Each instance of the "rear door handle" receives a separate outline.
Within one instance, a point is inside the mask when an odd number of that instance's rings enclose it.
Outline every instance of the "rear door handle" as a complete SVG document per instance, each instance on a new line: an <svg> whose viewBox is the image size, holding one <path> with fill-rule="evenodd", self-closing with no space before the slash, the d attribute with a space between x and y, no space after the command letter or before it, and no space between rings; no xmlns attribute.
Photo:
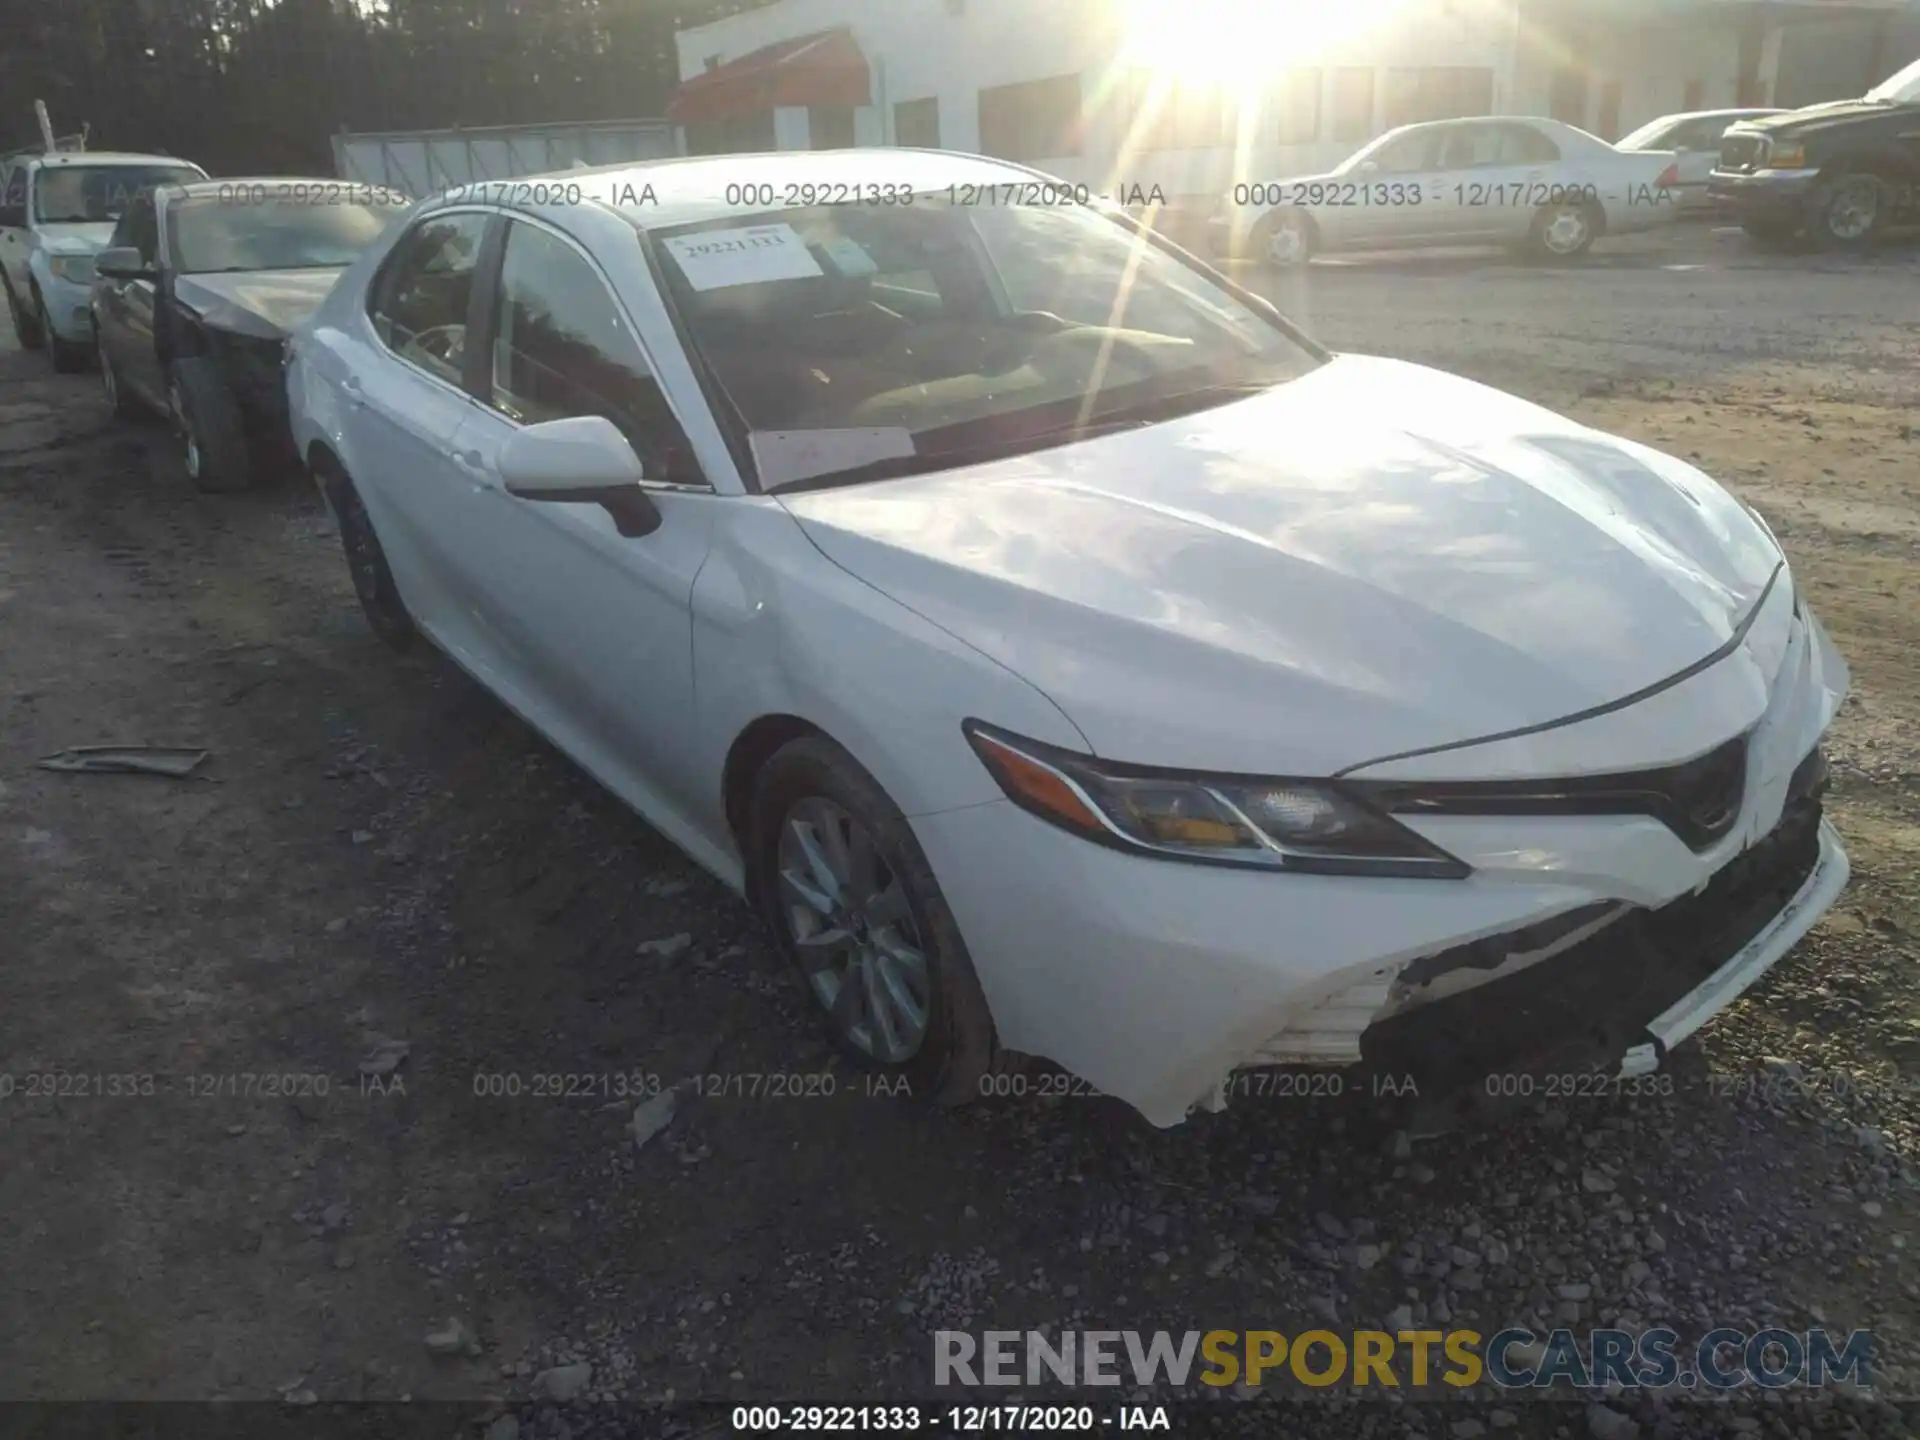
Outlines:
<svg viewBox="0 0 1920 1440"><path fill-rule="evenodd" d="M365 404L365 397L359 378L352 374L348 374L343 378L342 386L350 403L357 406Z"/></svg>

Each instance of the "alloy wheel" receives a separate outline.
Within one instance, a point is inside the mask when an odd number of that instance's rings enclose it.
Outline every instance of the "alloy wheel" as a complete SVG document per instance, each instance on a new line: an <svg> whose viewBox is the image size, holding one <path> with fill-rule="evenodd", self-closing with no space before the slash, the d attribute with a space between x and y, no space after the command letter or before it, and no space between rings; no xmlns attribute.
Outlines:
<svg viewBox="0 0 1920 1440"><path fill-rule="evenodd" d="M1303 263L1307 257L1307 237L1299 222L1289 218L1277 224L1269 236L1266 247L1267 258L1274 264L1282 266L1294 266Z"/></svg>
<svg viewBox="0 0 1920 1440"><path fill-rule="evenodd" d="M1551 253L1564 256L1577 252L1588 242L1592 224L1583 206L1563 205L1551 212L1542 228L1542 242Z"/></svg>
<svg viewBox="0 0 1920 1440"><path fill-rule="evenodd" d="M882 858L871 831L841 806L817 794L794 803L780 826L778 848L779 909L811 987L839 1034L857 1049L886 1064L901 1064L916 1055L926 1036L933 988L926 953L901 879Z"/></svg>

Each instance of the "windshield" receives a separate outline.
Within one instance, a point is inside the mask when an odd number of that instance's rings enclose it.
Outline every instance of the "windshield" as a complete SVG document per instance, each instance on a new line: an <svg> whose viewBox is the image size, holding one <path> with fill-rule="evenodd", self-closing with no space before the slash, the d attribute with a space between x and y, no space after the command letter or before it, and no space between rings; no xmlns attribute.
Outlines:
<svg viewBox="0 0 1920 1440"><path fill-rule="evenodd" d="M390 202L315 203L297 199L237 200L210 195L175 202L170 208L174 268L183 273L343 267L351 263L411 203L397 197Z"/></svg>
<svg viewBox="0 0 1920 1440"><path fill-rule="evenodd" d="M1916 60L1866 93L1865 99L1895 103L1920 103L1920 58Z"/></svg>
<svg viewBox="0 0 1920 1440"><path fill-rule="evenodd" d="M71 165L40 168L33 184L35 220L42 223L116 222L136 193L154 185L196 181L206 178L198 168L185 165Z"/></svg>
<svg viewBox="0 0 1920 1440"><path fill-rule="evenodd" d="M1086 206L958 206L921 194L909 204L801 207L651 231L689 339L747 428L762 487L855 480L970 463L1207 407L1293 378L1319 364L1318 356L1271 318L1203 274Z"/></svg>

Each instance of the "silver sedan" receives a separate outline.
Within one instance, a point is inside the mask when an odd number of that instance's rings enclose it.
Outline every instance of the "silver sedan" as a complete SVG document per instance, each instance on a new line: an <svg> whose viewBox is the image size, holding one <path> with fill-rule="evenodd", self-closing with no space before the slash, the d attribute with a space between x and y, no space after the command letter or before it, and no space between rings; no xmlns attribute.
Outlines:
<svg viewBox="0 0 1920 1440"><path fill-rule="evenodd" d="M1301 265L1313 255L1333 251L1493 243L1523 246L1555 259L1579 257L1602 235L1644 229L1673 221L1679 210L1674 153L1666 151L1627 152L1562 122L1533 117L1490 117L1406 125L1378 137L1327 174L1237 183L1212 216L1210 237L1216 256L1246 256L1279 266Z"/></svg>

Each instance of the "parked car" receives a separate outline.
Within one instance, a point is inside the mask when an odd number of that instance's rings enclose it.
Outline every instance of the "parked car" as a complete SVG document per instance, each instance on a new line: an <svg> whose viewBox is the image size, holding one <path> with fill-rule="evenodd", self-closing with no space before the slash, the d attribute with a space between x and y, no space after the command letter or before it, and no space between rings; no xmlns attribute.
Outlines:
<svg viewBox="0 0 1920 1440"><path fill-rule="evenodd" d="M24 348L45 348L56 370L75 371L85 367L93 353L89 297L94 261L134 194L157 183L206 178L200 166L166 156L104 152L62 152L13 156L0 174L0 275L12 324Z"/></svg>
<svg viewBox="0 0 1920 1440"><path fill-rule="evenodd" d="M1666 115L1651 121L1615 143L1623 151L1672 151L1678 173L1671 186L1679 195L1679 208L1684 212L1707 212L1716 208L1707 191L1708 178L1718 161L1722 134L1734 123L1783 113L1779 108L1736 108Z"/></svg>
<svg viewBox="0 0 1920 1440"><path fill-rule="evenodd" d="M90 307L103 387L117 414L157 413L174 421L187 474L204 491L232 491L251 483L257 454L289 451L282 349L289 332L310 314L344 268L412 202L396 192L355 182L294 177L258 177L156 187L135 197L97 260Z"/></svg>
<svg viewBox="0 0 1920 1440"><path fill-rule="evenodd" d="M1600 235L1645 229L1673 220L1678 212L1676 155L1665 151L1623 151L1567 124L1530 116L1424 122L1388 131L1324 175L1235 185L1209 222L1215 256L1255 258L1276 266L1302 265L1314 254L1350 250L1490 243L1521 245L1542 256L1565 259L1583 255Z"/></svg>
<svg viewBox="0 0 1920 1440"><path fill-rule="evenodd" d="M1163 1125L1223 1099L1227 1077L1250 1066L1377 1064L1402 1053L1477 1084L1560 1041L1596 1049L1607 1073L1638 1077L1785 954L1842 889L1848 862L1820 812L1822 739L1848 677L1763 521L1690 464L1467 380L1397 361L1328 353L1253 294L1102 205L967 203L1040 191L1046 177L983 157L887 149L687 159L434 199L354 264L294 339L287 374L294 437L335 517L365 616L394 645L426 636L759 912L849 1056L918 1095L951 1102L997 1088L1012 1055L1041 1055Z"/></svg>
<svg viewBox="0 0 1920 1440"><path fill-rule="evenodd" d="M1732 212L1749 233L1764 241L1783 242L1802 234L1825 249L1864 249L1878 242L1893 225L1920 220L1920 62L1919 58L1857 100L1821 104L1731 126L1722 139L1719 162L1709 176L1709 196Z"/></svg>

